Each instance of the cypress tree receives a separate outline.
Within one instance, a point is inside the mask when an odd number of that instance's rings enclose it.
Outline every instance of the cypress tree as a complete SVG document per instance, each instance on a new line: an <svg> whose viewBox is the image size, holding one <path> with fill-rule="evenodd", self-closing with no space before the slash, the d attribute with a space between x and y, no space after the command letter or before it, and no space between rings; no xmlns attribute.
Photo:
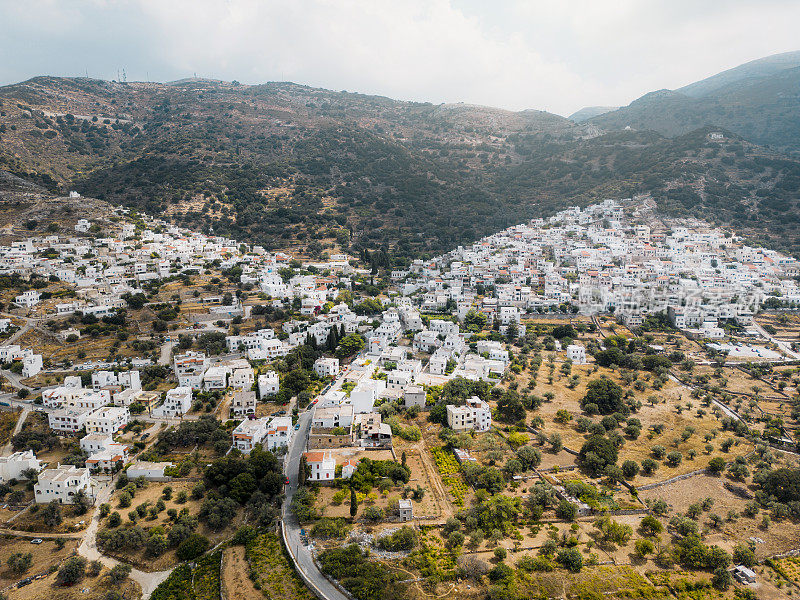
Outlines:
<svg viewBox="0 0 800 600"><path fill-rule="evenodd" d="M350 490L351 494L350 495L350 513L351 519L355 517L357 513L357 499L355 489L351 487Z"/></svg>

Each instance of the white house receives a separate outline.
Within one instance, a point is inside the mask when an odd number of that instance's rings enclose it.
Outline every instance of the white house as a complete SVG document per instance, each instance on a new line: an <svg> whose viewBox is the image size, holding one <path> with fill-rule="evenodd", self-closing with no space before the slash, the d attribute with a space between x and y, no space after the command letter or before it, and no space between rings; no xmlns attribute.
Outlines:
<svg viewBox="0 0 800 600"><path fill-rule="evenodd" d="M21 359L25 355L22 350L20 346L16 344L11 344L13 345L0 346L0 363L7 363L16 360Z"/></svg>
<svg viewBox="0 0 800 600"><path fill-rule="evenodd" d="M23 378L32 377L39 373L43 367L43 357L39 354L32 354L25 356L22 360L23 364L22 375Z"/></svg>
<svg viewBox="0 0 800 600"><path fill-rule="evenodd" d="M331 428L338 427L349 428L353 423L354 415L352 406L348 404L343 404L345 405L328 407L323 408L318 406L314 410L312 418L312 428Z"/></svg>
<svg viewBox="0 0 800 600"><path fill-rule="evenodd" d="M342 465L342 479L350 479L355 472L357 468L359 460L354 459L346 459Z"/></svg>
<svg viewBox="0 0 800 600"><path fill-rule="evenodd" d="M569 344L566 350L567 358L573 362L573 364L582 365L587 363L586 355L586 350L584 346L579 344Z"/></svg>
<svg viewBox="0 0 800 600"><path fill-rule="evenodd" d="M27 450L14 453L6 457L0 457L0 482L5 483L12 479L18 480L22 478L22 472L27 470L32 469L38 473L41 468L41 463L36 457L32 450Z"/></svg>
<svg viewBox="0 0 800 600"><path fill-rule="evenodd" d="M97 371L92 374L92 383L93 389L98 390L105 387L113 387L118 386L124 389L130 389L137 391L141 389L140 371L136 370L124 371L117 374L110 371Z"/></svg>
<svg viewBox="0 0 800 600"><path fill-rule="evenodd" d="M259 397L262 399L276 394L279 390L279 374L275 371L269 371L258 376L258 387Z"/></svg>
<svg viewBox="0 0 800 600"><path fill-rule="evenodd" d="M94 433L92 434L88 434L81 438L80 443L80 447L83 452L90 454L104 450L115 443L111 435L109 434Z"/></svg>
<svg viewBox="0 0 800 600"><path fill-rule="evenodd" d="M175 374L179 387L187 387L195 389L201 389L203 374L208 369L208 359L204 353L191 351L184 354L175 356L173 365Z"/></svg>
<svg viewBox="0 0 800 600"><path fill-rule="evenodd" d="M382 380L365 379L358 383L355 388L351 391L349 400L355 414L372 412L375 402L383 391L386 389L386 382Z"/></svg>
<svg viewBox="0 0 800 600"><path fill-rule="evenodd" d="M491 426L492 421L490 407L486 402L477 397L473 396L467 400L467 404L463 406L446 405L448 426L452 429L458 431L470 430L481 431L487 431Z"/></svg>
<svg viewBox="0 0 800 600"><path fill-rule="evenodd" d="M152 411L153 416L166 417L176 417L185 414L191 408L192 400L192 389L189 387L177 387L168 391L163 404Z"/></svg>
<svg viewBox="0 0 800 600"><path fill-rule="evenodd" d="M503 348L501 342L492 340L482 340L477 342L477 352L481 355L487 354L489 360L497 360L506 363L509 361L508 351Z"/></svg>
<svg viewBox="0 0 800 600"><path fill-rule="evenodd" d="M221 365L217 365L208 368L202 375L202 389L205 391L224 390L228 385L228 376L230 372L229 368Z"/></svg>
<svg viewBox="0 0 800 600"><path fill-rule="evenodd" d="M164 474L166 468L175 466L170 462L158 462L136 461L127 468L126 472L128 477L131 481L143 476L144 480L152 481L163 481L169 478Z"/></svg>
<svg viewBox="0 0 800 600"><path fill-rule="evenodd" d="M429 370L431 374L442 375L446 373L447 364L451 357L451 353L441 347L434 352L429 361Z"/></svg>
<svg viewBox="0 0 800 600"><path fill-rule="evenodd" d="M420 386L410 385L405 388L404 395L404 407L409 408L412 406L417 406L422 409L424 409L426 405L426 391Z"/></svg>
<svg viewBox="0 0 800 600"><path fill-rule="evenodd" d="M400 521L404 522L413 520L413 507L411 499L399 499L398 502L398 510Z"/></svg>
<svg viewBox="0 0 800 600"><path fill-rule="evenodd" d="M307 481L315 482L333 482L335 475L335 471L336 463L330 450L323 451L315 451L303 453L310 471Z"/></svg>
<svg viewBox="0 0 800 600"><path fill-rule="evenodd" d="M267 435L269 417L263 417L259 419L247 419L243 421L233 430L232 435L233 447L245 454L249 454L256 444L262 444Z"/></svg>
<svg viewBox="0 0 800 600"><path fill-rule="evenodd" d="M288 417L273 417L270 421L267 431L266 446L269 451L274 451L280 448L288 448L293 433L292 418Z"/></svg>
<svg viewBox="0 0 800 600"><path fill-rule="evenodd" d="M90 501L94 501L94 494L88 468L79 468L73 465L59 465L54 469L47 469L39 474L38 481L34 486L35 499L37 503L48 503L54 500L63 504L73 504L77 493L82 491Z"/></svg>
<svg viewBox="0 0 800 600"><path fill-rule="evenodd" d="M90 413L85 421L85 425L87 433L110 434L116 433L123 429L128 422L130 417L129 409L125 407L105 407L94 410Z"/></svg>
<svg viewBox="0 0 800 600"><path fill-rule="evenodd" d="M230 386L236 389L249 390L253 387L254 381L254 373L252 368L248 367L246 368L237 368L233 370L230 379Z"/></svg>
<svg viewBox="0 0 800 600"><path fill-rule="evenodd" d="M257 402L256 397L256 393L252 391L241 391L234 393L231 403L231 415L238 417L251 414L255 414Z"/></svg>
<svg viewBox="0 0 800 600"><path fill-rule="evenodd" d="M73 408L63 408L54 410L48 414L48 419L50 428L57 432L64 433L75 433L81 430L84 426L89 412L85 410L77 410Z"/></svg>
<svg viewBox="0 0 800 600"><path fill-rule="evenodd" d="M21 307L26 308L30 308L34 306L39 303L40 299L40 293L35 290L28 290L15 297L14 303Z"/></svg>
<svg viewBox="0 0 800 600"><path fill-rule="evenodd" d="M123 464L128 460L128 447L123 444L112 443L105 448L91 454L85 464L91 471L112 472L120 463Z"/></svg>
<svg viewBox="0 0 800 600"><path fill-rule="evenodd" d="M314 364L314 370L321 378L338 376L340 371L340 366L339 359L333 358L319 357Z"/></svg>
<svg viewBox="0 0 800 600"><path fill-rule="evenodd" d="M411 383L412 383L414 378L412 373L407 371L393 370L387 374L387 388L390 390L402 390Z"/></svg>

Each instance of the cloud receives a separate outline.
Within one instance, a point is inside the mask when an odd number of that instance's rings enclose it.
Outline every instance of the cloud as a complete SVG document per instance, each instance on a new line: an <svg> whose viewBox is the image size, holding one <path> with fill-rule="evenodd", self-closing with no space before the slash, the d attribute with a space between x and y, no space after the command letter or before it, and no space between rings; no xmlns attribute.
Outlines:
<svg viewBox="0 0 800 600"><path fill-rule="evenodd" d="M67 3L50 0L28 0L24 3L0 3L0 19L11 24L9 35L0 40L0 81L10 82L45 73L115 78L118 67L126 67L129 78L167 80L194 74L250 83L281 80L420 101L481 103L513 109L532 108L567 114L587 104L624 104L652 89L679 86L759 56L794 49L800 8L795 1L764 0L756 6L742 0L697 2L685 0L639 2L635 0L512 0L488 3L480 0L76 0Z"/></svg>
<svg viewBox="0 0 800 600"><path fill-rule="evenodd" d="M433 101L467 101L516 108L555 106L554 98L568 96L585 84L559 61L545 59L518 35L494 37L485 32L478 18L467 16L444 0L430 2L375 0L369 2L310 0L264 3L250 0L222 3L147 0L141 7L161 31L163 55L174 57L175 66L190 71L236 74L238 79L249 82L284 79L339 89L385 94L396 98Z"/></svg>

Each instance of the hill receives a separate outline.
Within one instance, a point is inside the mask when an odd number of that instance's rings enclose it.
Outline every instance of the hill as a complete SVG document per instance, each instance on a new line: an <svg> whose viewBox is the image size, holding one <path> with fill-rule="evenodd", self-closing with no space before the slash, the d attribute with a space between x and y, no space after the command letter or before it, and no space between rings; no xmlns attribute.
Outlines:
<svg viewBox="0 0 800 600"><path fill-rule="evenodd" d="M629 127L636 129L651 129L670 136L683 134L707 125L728 129L750 141L786 152L800 154L800 51L769 57L740 66L674 91L662 90L650 93L617 110L590 118L589 122L608 130Z"/></svg>
<svg viewBox="0 0 800 600"><path fill-rule="evenodd" d="M576 123L581 123L592 118L618 109L620 107L613 107L594 106L590 107L585 107L568 116L568 119Z"/></svg>
<svg viewBox="0 0 800 600"><path fill-rule="evenodd" d="M754 145L727 129L724 142L711 141L705 127L671 138L652 131L612 131L599 135L593 119L586 126L539 110L514 112L464 104L432 105L282 83L246 86L237 83L195 79L162 84L44 77L0 88L0 168L59 194L74 188L86 196L151 212L198 230L218 232L275 249L285 249L315 257L344 248L356 253L379 251L396 265L444 251L521 221L575 204L585 204L604 198L651 193L667 211L697 215L737 224L765 243L800 254L796 199L800 174L799 162ZM666 91L640 101L657 103L679 95Z"/></svg>
<svg viewBox="0 0 800 600"><path fill-rule="evenodd" d="M701 97L711 95L728 85L747 79L765 77L789 69L800 67L800 51L777 54L751 61L724 71L702 80L677 89L676 91L691 97Z"/></svg>

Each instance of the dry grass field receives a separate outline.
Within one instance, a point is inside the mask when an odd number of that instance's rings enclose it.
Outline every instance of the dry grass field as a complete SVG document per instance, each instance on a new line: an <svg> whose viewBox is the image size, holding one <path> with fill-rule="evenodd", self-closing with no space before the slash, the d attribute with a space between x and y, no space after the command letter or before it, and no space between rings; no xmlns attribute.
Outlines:
<svg viewBox="0 0 800 600"><path fill-rule="evenodd" d="M31 538L20 538L4 535L0 539L0 586L0 590L22 579L45 572L54 565L58 565L76 549L78 544L77 540L63 539L63 547L59 548L54 540L45 538L41 544L31 544ZM23 573L16 573L7 567L7 560L14 553L32 553L32 566Z"/></svg>
<svg viewBox="0 0 800 600"><path fill-rule="evenodd" d="M63 587L56 584L56 573L51 574L28 585L19 589L15 588L9 591L10 600L40 600L44 598L51 600L74 600L78 598L85 600L105 600L109 591L116 591L127 600L136 600L141 597L141 589L137 583L128 579L120 585L113 585L108 578L108 569L104 569L97 577L86 577L80 582L72 586Z"/></svg>
<svg viewBox="0 0 800 600"><path fill-rule="evenodd" d="M223 551L221 586L226 597L244 600L263 600L265 596L263 591L255 588L254 583L249 577L250 567L245 555L245 548L241 546L230 546Z"/></svg>
<svg viewBox="0 0 800 600"><path fill-rule="evenodd" d="M776 330L774 337L782 341L791 342L800 342L800 314L794 313L782 313L778 314L762 313L756 317L757 323L763 327L769 326Z"/></svg>
<svg viewBox="0 0 800 600"><path fill-rule="evenodd" d="M166 512L173 507L179 512L186 507L191 515L197 515L203 500L192 500L190 493L196 481L174 480L168 483L151 482L137 489L130 508L119 508L120 491L115 492L110 502L113 511L118 511L123 519L123 523L129 523L128 513L142 504L146 504L148 508L155 505L159 499L163 499L163 489L169 485L173 491L171 500L164 500L165 510L160 512L156 518L145 517L137 519L136 523L141 527L147 529L161 525L168 529L170 520ZM156 558L147 556L144 549L137 551L114 554L114 556L146 571L154 571L163 570L175 565L179 562L175 554L175 549L170 549ZM212 547L229 536L242 523L243 511L240 510L235 519L222 531L214 531L207 527L205 523L200 523L196 531L210 540ZM187 493L187 502L178 503L178 496L182 491Z"/></svg>
<svg viewBox="0 0 800 600"><path fill-rule="evenodd" d="M543 433L549 436L555 433L560 434L565 447L578 451L589 435L576 432L575 419L582 414L580 404L590 381L604 375L634 393L634 397L642 403L642 408L631 416L640 420L642 427L639 439L628 439L619 451L619 464L629 459L639 462L651 456L651 448L656 445L664 446L668 452L676 450L683 454L683 461L674 468L663 463L651 477L639 474L633 482L636 486L661 480L705 467L714 455L706 452L705 434L712 436L709 442L717 450L724 439L733 435L720 431L720 423L709 408L703 409L704 413L697 413L701 402L691 399L687 387L670 380L659 390L653 390L648 383L649 373L641 373L639 377L649 389L639 391L626 385L618 371L592 365L573 365L572 372L581 378L574 390L567 386L568 379L559 373L561 363L556 359L553 383L549 383L549 367L546 359L537 373L536 385L532 393L541 396L550 391L556 396L551 402L545 402L538 411L529 411L528 422L538 415L544 422ZM543 455L543 467L569 465L569 458L560 453L554 457L545 448ZM753 449L749 445L741 443L732 448L725 456L728 461ZM556 413L564 408L574 417L567 424L555 422ZM531 374L527 371L515 379L521 391L526 388ZM686 441L677 439L688 426L695 431ZM664 425L663 433L658 434L651 430L654 425ZM692 449L697 454L692 461L688 456ZM650 397L656 398L658 403L650 404Z"/></svg>

